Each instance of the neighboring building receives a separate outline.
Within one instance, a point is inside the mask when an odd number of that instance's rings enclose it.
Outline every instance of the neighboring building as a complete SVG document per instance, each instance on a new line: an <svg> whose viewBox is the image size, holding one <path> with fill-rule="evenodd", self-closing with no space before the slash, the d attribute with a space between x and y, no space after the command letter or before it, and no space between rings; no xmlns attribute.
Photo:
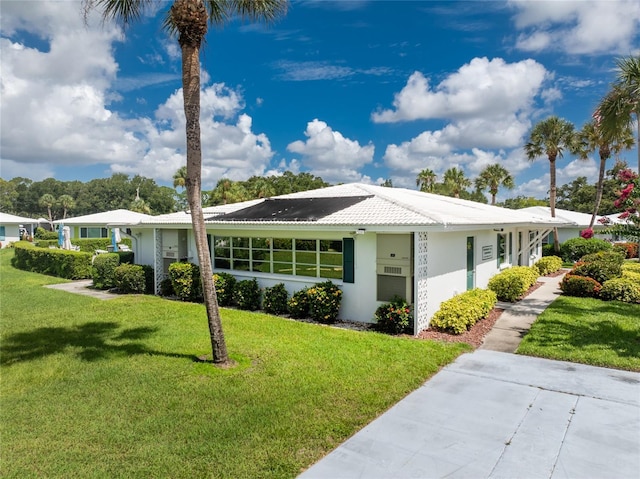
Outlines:
<svg viewBox="0 0 640 479"><path fill-rule="evenodd" d="M425 329L442 302L463 291L477 287L486 287L490 276L511 265L530 265L540 258L542 241L555 225L564 226L565 222L525 212L400 188L387 188L362 184L346 184L321 189L204 209L214 272L228 271L241 280L256 277L263 288L283 282L290 294L312 284L329 279L340 286L344 293L340 315L342 319L370 322L377 307L397 294L414 305L415 332ZM136 262L155 266L157 289L173 261L198 262L189 214L181 212L142 219L138 224L129 226L137 244Z"/></svg>
<svg viewBox="0 0 640 479"><path fill-rule="evenodd" d="M124 209L118 209L109 211L76 217L69 217L65 219L54 221L54 224L59 225L69 226L71 238L107 238L111 237L111 226L121 226L121 233L126 235L127 231L126 225L135 224L152 216Z"/></svg>
<svg viewBox="0 0 640 479"><path fill-rule="evenodd" d="M559 242L562 243L569 239L580 237L581 232L589 227L592 215L584 213L555 208L556 218L566 223L564 226L559 226L558 229ZM544 217L551 217L550 207L542 206L525 207L518 210ZM607 227L597 220L601 216L597 216L593 229L598 239L612 240L612 235L602 234L597 233L603 230ZM553 244L553 233L550 233L544 241L544 244Z"/></svg>
<svg viewBox="0 0 640 479"><path fill-rule="evenodd" d="M12 243L20 240L25 233L32 236L39 220L9 214L0 212L0 239L1 247L4 248Z"/></svg>

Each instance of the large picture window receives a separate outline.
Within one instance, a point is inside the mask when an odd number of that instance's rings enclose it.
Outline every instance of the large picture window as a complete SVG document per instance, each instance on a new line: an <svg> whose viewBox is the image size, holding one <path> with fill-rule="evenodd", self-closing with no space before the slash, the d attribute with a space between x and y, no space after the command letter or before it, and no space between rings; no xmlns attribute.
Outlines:
<svg viewBox="0 0 640 479"><path fill-rule="evenodd" d="M220 269L302 276L318 278L337 279L343 279L343 240L290 239L286 238L257 238L222 236L215 236L213 243L214 267Z"/></svg>
<svg viewBox="0 0 640 479"><path fill-rule="evenodd" d="M80 227L80 238L108 238L109 236L108 232L106 228L94 227Z"/></svg>

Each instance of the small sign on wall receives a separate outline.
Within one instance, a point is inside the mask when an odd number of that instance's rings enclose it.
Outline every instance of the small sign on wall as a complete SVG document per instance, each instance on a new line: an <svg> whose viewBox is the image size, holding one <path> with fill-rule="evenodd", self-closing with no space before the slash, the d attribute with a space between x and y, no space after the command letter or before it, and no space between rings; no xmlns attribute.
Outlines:
<svg viewBox="0 0 640 479"><path fill-rule="evenodd" d="M491 245L487 245L482 247L482 260L485 261L493 259L493 248Z"/></svg>

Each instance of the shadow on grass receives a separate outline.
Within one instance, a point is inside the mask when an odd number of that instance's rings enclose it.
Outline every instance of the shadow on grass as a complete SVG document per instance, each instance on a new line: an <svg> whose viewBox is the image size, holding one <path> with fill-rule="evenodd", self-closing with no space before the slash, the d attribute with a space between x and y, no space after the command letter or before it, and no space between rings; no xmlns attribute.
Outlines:
<svg viewBox="0 0 640 479"><path fill-rule="evenodd" d="M91 362L116 357L143 355L159 355L168 357L185 358L194 361L199 361L195 355L159 352L148 348L141 342L156 332L158 328L140 327L121 330L117 322L89 322L75 327L45 327L10 335L3 339L0 365L10 365L27 361L39 359L46 356L65 352L69 350L75 350L75 355L82 360Z"/></svg>
<svg viewBox="0 0 640 479"><path fill-rule="evenodd" d="M640 320L640 306L613 301L609 302L595 300L577 304L566 301L555 301L536 322L529 334L525 335L527 347L552 348L565 348L569 346L577 350L596 347L603 350L608 350L621 358L626 357L635 358L640 357L640 331L636 328L629 328L617 321L614 316Z"/></svg>

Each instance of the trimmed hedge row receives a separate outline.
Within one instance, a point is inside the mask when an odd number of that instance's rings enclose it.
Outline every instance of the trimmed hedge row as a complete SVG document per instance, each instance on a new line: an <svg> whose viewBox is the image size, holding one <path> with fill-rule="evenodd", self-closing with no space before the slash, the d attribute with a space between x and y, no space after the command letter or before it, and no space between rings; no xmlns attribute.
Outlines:
<svg viewBox="0 0 640 479"><path fill-rule="evenodd" d="M14 257L11 260L11 264L18 269L75 280L92 278L92 255L88 253L37 247L28 242L21 241L15 243Z"/></svg>
<svg viewBox="0 0 640 479"><path fill-rule="evenodd" d="M477 322L486 317L496 304L497 300L495 291L476 288L457 295L452 298L441 303L440 308L431 319L430 324L434 328L455 334L461 334L466 331Z"/></svg>
<svg viewBox="0 0 640 479"><path fill-rule="evenodd" d="M94 253L97 249L106 250L112 245L112 240L108 238L73 238L71 241L74 246L78 246L81 252ZM56 236L56 239L41 239L36 241L36 246L44 248L48 248L52 246L58 247L58 240ZM121 244L125 244L132 248L132 242L130 238L122 238Z"/></svg>

